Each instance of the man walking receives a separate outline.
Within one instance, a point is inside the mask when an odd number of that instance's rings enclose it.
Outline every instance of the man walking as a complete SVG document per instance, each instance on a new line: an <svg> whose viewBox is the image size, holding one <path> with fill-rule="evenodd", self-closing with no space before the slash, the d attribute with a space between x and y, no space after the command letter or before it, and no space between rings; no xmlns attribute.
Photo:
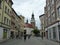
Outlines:
<svg viewBox="0 0 60 45"><path fill-rule="evenodd" d="M26 41L26 35L27 37L26 33L26 30L24 30L24 41Z"/></svg>

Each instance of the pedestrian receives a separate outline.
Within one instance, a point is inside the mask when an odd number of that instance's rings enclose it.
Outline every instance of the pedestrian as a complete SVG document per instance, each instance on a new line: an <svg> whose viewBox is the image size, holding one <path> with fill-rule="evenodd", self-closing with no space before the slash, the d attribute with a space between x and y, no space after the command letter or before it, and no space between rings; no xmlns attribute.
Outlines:
<svg viewBox="0 0 60 45"><path fill-rule="evenodd" d="M16 39L18 39L18 35L16 35Z"/></svg>
<svg viewBox="0 0 60 45"><path fill-rule="evenodd" d="M27 37L26 33L26 30L24 30L24 41L26 41L26 35Z"/></svg>
<svg viewBox="0 0 60 45"><path fill-rule="evenodd" d="M29 40L31 36L31 35L29 33L28 38Z"/></svg>

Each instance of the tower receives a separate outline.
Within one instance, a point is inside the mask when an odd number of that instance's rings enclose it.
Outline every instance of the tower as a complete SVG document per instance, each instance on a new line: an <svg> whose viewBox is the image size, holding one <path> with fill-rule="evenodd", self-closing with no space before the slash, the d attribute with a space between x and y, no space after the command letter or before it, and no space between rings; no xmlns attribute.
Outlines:
<svg viewBox="0 0 60 45"><path fill-rule="evenodd" d="M33 27L34 30L35 28L35 21L34 14L32 12L31 23Z"/></svg>
<svg viewBox="0 0 60 45"><path fill-rule="evenodd" d="M28 24L28 18L26 21L26 24Z"/></svg>

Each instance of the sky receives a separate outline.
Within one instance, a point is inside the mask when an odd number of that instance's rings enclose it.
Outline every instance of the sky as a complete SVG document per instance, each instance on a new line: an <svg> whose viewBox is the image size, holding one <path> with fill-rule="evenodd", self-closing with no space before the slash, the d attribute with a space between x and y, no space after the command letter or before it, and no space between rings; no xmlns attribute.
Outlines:
<svg viewBox="0 0 60 45"><path fill-rule="evenodd" d="M40 30L41 26L40 27L41 23L39 19L39 16L43 14L44 14L44 9L46 0L13 0L13 4L14 2L13 6L12 6L17 13L19 15L23 15L25 18L25 22L28 18L29 22L30 22L32 14L33 13L34 13L35 21L36 21L36 25Z"/></svg>

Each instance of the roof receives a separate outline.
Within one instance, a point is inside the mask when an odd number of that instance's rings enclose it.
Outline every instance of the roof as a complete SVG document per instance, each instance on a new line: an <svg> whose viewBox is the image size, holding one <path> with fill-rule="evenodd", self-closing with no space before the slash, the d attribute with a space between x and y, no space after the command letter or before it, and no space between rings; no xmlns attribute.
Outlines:
<svg viewBox="0 0 60 45"><path fill-rule="evenodd" d="M13 1L12 0L8 0L12 3L13 5Z"/></svg>
<svg viewBox="0 0 60 45"><path fill-rule="evenodd" d="M32 28L33 27L32 24L25 24L24 28L25 27Z"/></svg>
<svg viewBox="0 0 60 45"><path fill-rule="evenodd" d="M20 17L12 7L12 10L15 14L17 17L21 19Z"/></svg>
<svg viewBox="0 0 60 45"><path fill-rule="evenodd" d="M12 7L12 11L16 14L17 17L18 15L14 9Z"/></svg>
<svg viewBox="0 0 60 45"><path fill-rule="evenodd" d="M38 17L41 17L45 15L46 14L43 14Z"/></svg>

